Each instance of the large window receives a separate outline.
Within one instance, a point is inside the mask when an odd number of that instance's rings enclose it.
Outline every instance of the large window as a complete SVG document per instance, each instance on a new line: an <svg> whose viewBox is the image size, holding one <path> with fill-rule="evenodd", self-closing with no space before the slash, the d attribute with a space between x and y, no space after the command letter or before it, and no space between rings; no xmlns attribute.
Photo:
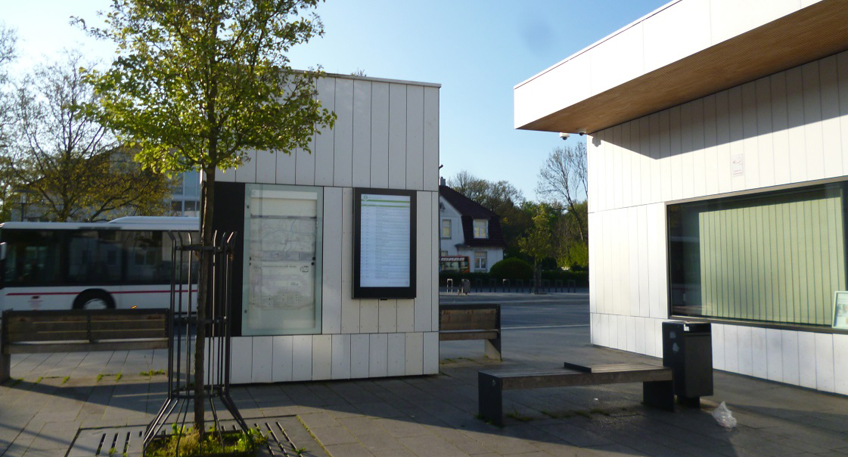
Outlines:
<svg viewBox="0 0 848 457"><path fill-rule="evenodd" d="M826 326L831 325L833 292L846 289L844 214L846 183L839 183L668 206L669 261L671 310L673 314L780 323Z"/></svg>
<svg viewBox="0 0 848 457"><path fill-rule="evenodd" d="M473 237L476 239L488 239L488 219L473 219Z"/></svg>

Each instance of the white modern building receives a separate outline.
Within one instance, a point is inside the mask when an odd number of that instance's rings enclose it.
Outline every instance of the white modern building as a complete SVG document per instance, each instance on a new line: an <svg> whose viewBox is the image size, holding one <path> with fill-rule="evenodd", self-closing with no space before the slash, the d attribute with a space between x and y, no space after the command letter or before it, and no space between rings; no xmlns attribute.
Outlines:
<svg viewBox="0 0 848 457"><path fill-rule="evenodd" d="M439 222L440 254L441 259L461 257L468 258L469 272L488 272L495 263L503 260L505 244L498 215L449 187L445 185L440 185Z"/></svg>
<svg viewBox="0 0 848 457"><path fill-rule="evenodd" d="M591 299L591 335L593 344L661 357L661 323L672 318L712 322L714 368L825 391L848 394L848 330L834 297L846 289L846 201L848 180L848 2L838 0L806 1L675 0L515 87L515 128L586 134L588 148Z"/></svg>
<svg viewBox="0 0 848 457"><path fill-rule="evenodd" d="M310 153L299 149L290 154L253 151L244 166L217 174L215 216L219 228L239 231L239 255L233 280L235 311L232 368L233 383L254 383L362 378L429 374L438 373L438 241L439 85L340 75L328 75L317 82L318 99L338 116L334 128L315 135ZM404 283L405 299L381 290L404 268L411 283ZM367 258L368 244L380 255ZM406 238L395 233L399 227L405 230ZM380 251L383 246L392 246L393 252ZM369 298L361 291L372 287ZM364 238L369 229L373 238ZM374 239L384 242L374 247ZM361 253L361 264L354 262Z"/></svg>

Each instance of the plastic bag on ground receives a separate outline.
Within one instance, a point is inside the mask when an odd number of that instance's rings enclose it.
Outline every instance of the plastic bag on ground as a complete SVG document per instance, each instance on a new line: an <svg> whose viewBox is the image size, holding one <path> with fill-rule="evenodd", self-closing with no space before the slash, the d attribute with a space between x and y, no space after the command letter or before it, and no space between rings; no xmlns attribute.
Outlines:
<svg viewBox="0 0 848 457"><path fill-rule="evenodd" d="M711 413L718 423L718 424L727 429L733 429L737 424L737 420L733 416L731 412L727 407L724 401Z"/></svg>

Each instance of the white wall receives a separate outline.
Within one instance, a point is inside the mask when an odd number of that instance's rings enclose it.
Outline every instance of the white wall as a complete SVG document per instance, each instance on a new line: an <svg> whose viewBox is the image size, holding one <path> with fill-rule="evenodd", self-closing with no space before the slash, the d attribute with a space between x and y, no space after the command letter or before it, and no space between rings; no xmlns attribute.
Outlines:
<svg viewBox="0 0 848 457"><path fill-rule="evenodd" d="M588 138L591 305L592 343L661 357L661 322L668 318L666 235L665 203L696 197L713 196L846 176L848 169L848 52L844 52L601 131ZM765 329L736 325L713 325L714 368L848 395L848 365L833 363L848 358L848 335ZM731 158L744 157L743 173L737 176L732 173Z"/></svg>
<svg viewBox="0 0 848 457"><path fill-rule="evenodd" d="M438 373L438 219L439 85L332 75L318 81L318 96L324 106L335 111L337 119L334 129L317 134L312 143L312 154L299 149L290 154L252 151L251 160L236 170L228 170L217 175L218 181L318 186L324 187L322 305L322 332L318 335L251 337L234 337L233 364L233 383L339 379L428 374ZM417 292L414 300L352 300L353 187L408 189L417 191Z"/></svg>

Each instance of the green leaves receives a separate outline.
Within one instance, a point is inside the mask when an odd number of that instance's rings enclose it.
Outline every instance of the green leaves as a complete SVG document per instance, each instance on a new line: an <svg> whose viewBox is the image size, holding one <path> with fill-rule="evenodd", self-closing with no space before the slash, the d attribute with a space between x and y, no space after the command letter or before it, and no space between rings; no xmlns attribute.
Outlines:
<svg viewBox="0 0 848 457"><path fill-rule="evenodd" d="M318 0L113 0L108 29L91 31L94 35L115 41L119 48L119 58L105 72L87 71L87 77L95 86L99 98L97 108L101 120L117 132L121 140L138 148L137 160L153 170L171 173L193 169L228 168L241 166L249 149L289 152L296 148L309 150L310 140L319 128L332 126L336 116L321 107L315 96L315 82L322 72L296 72L289 67L285 52L292 46L324 33L318 16L301 16L299 11L314 8Z"/></svg>

